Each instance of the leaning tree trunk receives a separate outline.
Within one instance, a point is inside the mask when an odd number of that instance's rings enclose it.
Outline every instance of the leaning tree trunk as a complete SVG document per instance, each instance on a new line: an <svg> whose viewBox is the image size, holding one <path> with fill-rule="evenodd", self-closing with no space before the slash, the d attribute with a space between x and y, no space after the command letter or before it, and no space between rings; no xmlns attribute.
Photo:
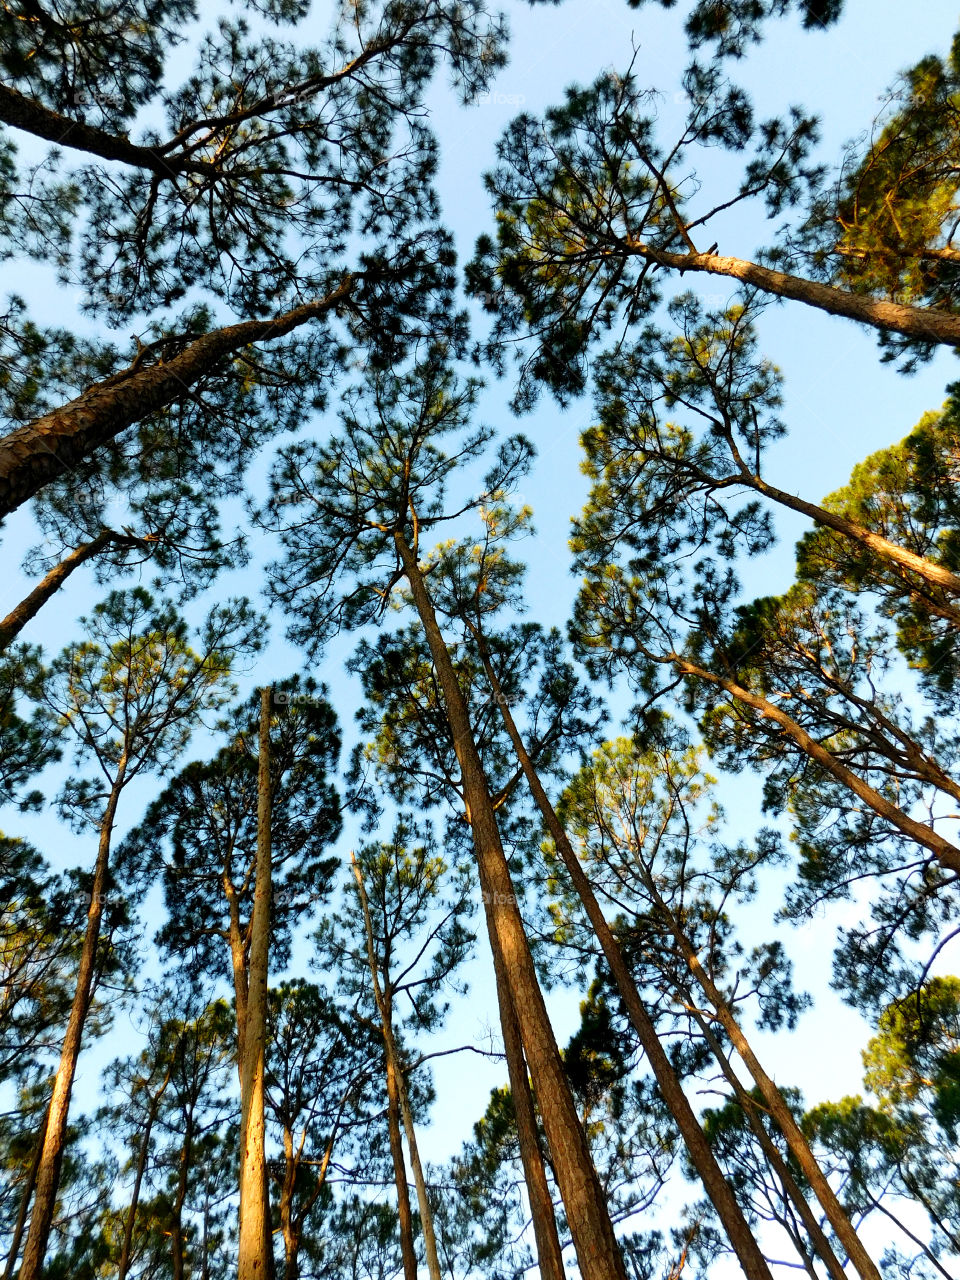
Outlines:
<svg viewBox="0 0 960 1280"><path fill-rule="evenodd" d="M63 1158L71 1094L81 1047L84 1027L90 1008L109 866L112 831L126 770L126 759L121 757L100 827L99 842L75 993L51 1096L37 1174L33 1209L19 1277L23 1280L39 1280L42 1272L56 1204Z"/></svg>
<svg viewBox="0 0 960 1280"><path fill-rule="evenodd" d="M83 459L111 441L126 428L173 403L201 379L251 343L274 340L340 307L352 292L357 281L350 274L324 298L298 306L271 319L245 321L208 332L190 341L171 359L147 366L136 361L127 369L86 389L77 398L0 438L0 520Z"/></svg>
<svg viewBox="0 0 960 1280"><path fill-rule="evenodd" d="M690 971L712 1005L733 1046L750 1073L799 1166L814 1192L838 1238L863 1280L881 1280L880 1272L866 1251L780 1091L761 1065L726 1000L704 968L694 947L660 893L648 868L641 866L641 875L656 909L668 926Z"/></svg>
<svg viewBox="0 0 960 1280"><path fill-rule="evenodd" d="M364 921L367 952L375 1001L380 1017L387 1061L392 1065L400 1111L403 1122L419 1206L429 1276L431 1280L443 1280L437 1251L432 1212L428 1197L405 1080L396 1047L392 1023L392 993L381 988L370 912L362 873L355 856L350 854Z"/></svg>
<svg viewBox="0 0 960 1280"><path fill-rule="evenodd" d="M484 667L505 726L531 791L583 904L664 1099L679 1128L689 1154L746 1275L757 1280L772 1280L768 1265L721 1169L661 1043L617 942L590 884L542 785L514 720L481 639L481 653Z"/></svg>
<svg viewBox="0 0 960 1280"><path fill-rule="evenodd" d="M760 716L778 725L797 748L840 782L878 815L910 839L933 853L944 868L960 875L960 848L947 840L931 827L911 817L891 802L809 734L778 705L727 677L718 675L678 654L658 659L671 665L681 674L690 676L723 689L734 698L757 711Z"/></svg>
<svg viewBox="0 0 960 1280"><path fill-rule="evenodd" d="M17 1268L24 1229L27 1224L27 1216L35 1188L43 1146L47 1120L47 1112L45 1111L37 1137L34 1152L22 1192L16 1221L13 1229L4 1271L3 1280L12 1280Z"/></svg>
<svg viewBox="0 0 960 1280"><path fill-rule="evenodd" d="M442 692L462 778L464 799L471 827L492 948L500 953L543 1121L553 1165L584 1280L626 1280L626 1273L606 1202L564 1070L543 997L515 894L482 764L475 744L469 713L414 552L399 529L393 535L430 648ZM769 1280L768 1272L756 1272L757 1280Z"/></svg>
<svg viewBox="0 0 960 1280"><path fill-rule="evenodd" d="M404 1280L417 1280L418 1270L408 1183L402 1146L399 1098L395 1068L391 1058L386 1055L386 1077L388 1100L388 1130L397 1196L397 1206Z"/></svg>
<svg viewBox="0 0 960 1280"><path fill-rule="evenodd" d="M138 1153L135 1175L130 1204L126 1218L116 1280L125 1280L129 1270L132 1256L133 1237L139 1205L139 1200L148 1157L152 1131L159 1109L161 1100L171 1078L171 1071L169 1070L159 1090L151 1099Z"/></svg>
<svg viewBox="0 0 960 1280"><path fill-rule="evenodd" d="M562 1252L556 1224L556 1217L547 1179L537 1126L535 1109L520 1034L505 975L502 971L502 957L496 952L494 959L501 1026L517 1128L521 1160L528 1196L541 1280L565 1280Z"/></svg>
<svg viewBox="0 0 960 1280"><path fill-rule="evenodd" d="M264 1089L268 975L272 888L270 723L272 686L261 689L258 765L258 814L254 904L252 909L247 1008L244 1030L241 1070L240 1193L238 1257L238 1280L269 1280L272 1274L272 1239L265 1151Z"/></svg>
<svg viewBox="0 0 960 1280"><path fill-rule="evenodd" d="M641 865L641 874L648 891L668 924L690 968L716 1008L720 1020L754 1078L833 1227L863 1280L880 1280L879 1272L869 1257L773 1081L763 1071L722 997L705 973L689 941L659 893L649 870ZM600 906L563 827L541 783L509 708L481 638L482 661L506 728L538 807L598 936L628 1010L643 1004ZM722 1196L724 1188L746 1231L750 1231L708 1146L709 1162L703 1169L689 1142L688 1133L696 1142L696 1134L674 1113L711 1200L714 1196L706 1180L707 1172ZM720 1215L729 1234L732 1227L740 1228L735 1216L729 1223ZM618 970L622 973L631 993L629 1003ZM701 1128L693 1116L701 1140L707 1144ZM639 1023L634 1023L647 1049ZM648 1034L657 1035L651 1023ZM673 1112L673 1107L664 1089L664 1095ZM716 1181L717 1175L723 1181L723 1189Z"/></svg>

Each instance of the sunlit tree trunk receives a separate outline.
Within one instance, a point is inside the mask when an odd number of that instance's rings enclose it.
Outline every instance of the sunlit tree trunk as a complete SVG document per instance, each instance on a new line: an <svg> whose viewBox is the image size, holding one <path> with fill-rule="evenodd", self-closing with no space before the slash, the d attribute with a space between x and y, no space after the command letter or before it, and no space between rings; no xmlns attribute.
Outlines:
<svg viewBox="0 0 960 1280"><path fill-rule="evenodd" d="M240 1195L238 1257L238 1280L269 1280L272 1274L272 1239L265 1151L265 1117L264 1106L267 997L272 885L270 727L272 687L261 689L261 702L258 765L258 806L257 851L248 972L248 989L241 1066Z"/></svg>
<svg viewBox="0 0 960 1280"><path fill-rule="evenodd" d="M502 1034L517 1127L521 1161L527 1189L541 1280L565 1280L561 1247L557 1230L555 1213L547 1179L537 1126L534 1104L518 1026L501 960L498 952L494 958Z"/></svg>
<svg viewBox="0 0 960 1280"><path fill-rule="evenodd" d="M472 832L492 949L500 953L544 1125L552 1161L584 1280L626 1280L626 1274L604 1195L576 1109L550 1022L517 903L486 779L474 740L468 710L415 555L401 530L394 533L397 549L426 635L442 692L463 782L464 799Z"/></svg>
<svg viewBox="0 0 960 1280"><path fill-rule="evenodd" d="M429 1202L404 1075L397 1051L392 1024L392 994L381 986L372 925L363 877L355 857L351 855L365 927L367 952L375 1000L380 1017L388 1066L392 1063L397 1099L405 1133L419 1206L429 1276L431 1280L443 1280L438 1258L432 1212Z"/></svg>
<svg viewBox="0 0 960 1280"><path fill-rule="evenodd" d="M481 652L486 674L509 736L530 789L585 909L664 1099L679 1128L689 1154L747 1277L759 1280L772 1280L769 1268L682 1088L681 1084L664 1050L620 949L591 886L548 798L507 704L500 685L481 640Z"/></svg>
<svg viewBox="0 0 960 1280"><path fill-rule="evenodd" d="M112 833L119 798L124 784L126 760L120 759L100 826L98 849L74 997L50 1100L37 1174L32 1213L19 1280L38 1280L42 1273L58 1192L72 1089L81 1048L84 1027L90 1008L109 866Z"/></svg>
<svg viewBox="0 0 960 1280"><path fill-rule="evenodd" d="M730 678L716 674L678 654L661 659L672 664L677 671L722 688L737 700L754 709L763 717L778 725L801 751L839 781L878 815L911 839L934 854L947 870L960 874L960 848L948 841L931 827L914 819L889 801L879 792L813 738L780 707L768 699L745 688Z"/></svg>

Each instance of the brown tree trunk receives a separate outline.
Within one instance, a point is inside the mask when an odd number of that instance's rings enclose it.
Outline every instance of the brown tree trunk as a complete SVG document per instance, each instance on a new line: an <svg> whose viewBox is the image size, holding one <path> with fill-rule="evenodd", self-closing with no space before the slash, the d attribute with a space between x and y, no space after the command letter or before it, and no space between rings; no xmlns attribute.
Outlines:
<svg viewBox="0 0 960 1280"><path fill-rule="evenodd" d="M690 1001L687 1006L699 1027L725 1077L731 1085L738 1102L768 1162L780 1181L786 1194L794 1205L806 1229L815 1250L826 1266L832 1280L847 1280L846 1272L822 1230L816 1217L778 1149L771 1139L760 1117L754 1100L744 1087L711 1027L708 1020Z"/></svg>
<svg viewBox="0 0 960 1280"><path fill-rule="evenodd" d="M617 942L588 880L542 785L514 721L482 642L479 636L485 670L505 726L531 791L590 920L631 1021L637 1033L662 1095L679 1128L693 1164L726 1232L731 1245L746 1275L751 1280L772 1280L769 1268L715 1157L659 1039Z"/></svg>
<svg viewBox="0 0 960 1280"><path fill-rule="evenodd" d="M386 1056L392 1064L397 1098L405 1132L418 1201L428 1269L430 1280L443 1280L437 1252L432 1210L430 1206L404 1077L393 1033L392 1018L392 994L388 986L382 990L380 979L368 902L361 869L352 853L351 858L364 920L368 960L376 1006L380 1016Z"/></svg>
<svg viewBox="0 0 960 1280"><path fill-rule="evenodd" d="M743 484L779 504L807 516L817 524L831 529L848 539L859 543L879 557L915 574L934 587L960 595L960 577L943 566L879 535L865 526L772 485L742 465L741 474ZM942 605L937 608L941 615L948 615L955 624L960 626L960 609Z"/></svg>
<svg viewBox="0 0 960 1280"><path fill-rule="evenodd" d="M388 1130L397 1196L398 1215L404 1275L404 1280L417 1280L418 1270L408 1183L401 1140L400 1108L395 1067L390 1056L386 1055L386 1077L388 1101Z"/></svg>
<svg viewBox="0 0 960 1280"><path fill-rule="evenodd" d="M960 875L960 848L952 844L930 827L910 817L843 764L790 717L770 700L752 692L729 678L715 674L675 653L666 659L682 674L690 675L724 689L734 697L781 727L789 738L810 758L839 781L876 813L911 839L934 854L945 868Z"/></svg>
<svg viewBox="0 0 960 1280"><path fill-rule="evenodd" d="M517 1126L521 1160L527 1189L541 1280L565 1280L562 1253L537 1127L535 1109L519 1031L500 957L498 952L494 958L501 1027Z"/></svg>
<svg viewBox="0 0 960 1280"><path fill-rule="evenodd" d="M299 1258L300 1236L294 1221L293 1201L298 1165L294 1152L293 1134L291 1129L285 1124L284 1129L284 1142L285 1168L279 1203L279 1218L284 1247L284 1280L299 1280Z"/></svg>
<svg viewBox="0 0 960 1280"><path fill-rule="evenodd" d="M711 253L677 252L656 248L637 242L628 242L626 248L628 255L639 257L650 263L681 271L691 271L732 278L772 295L800 302L808 306L876 328L931 343L960 346L960 317L946 312L904 305L851 292L826 284L772 269L748 260Z"/></svg>
<svg viewBox="0 0 960 1280"><path fill-rule="evenodd" d="M324 298L296 307L271 319L246 321L214 330L189 342L183 350L168 360L142 367L136 360L130 368L91 387L69 403L0 438L0 520L16 509L45 486L128 427L174 401L226 358L253 343L276 339L342 305L354 288L355 278L349 275Z"/></svg>
<svg viewBox="0 0 960 1280"><path fill-rule="evenodd" d="M395 542L432 655L462 775L464 799L471 827L492 947L500 953L543 1121L551 1157L584 1280L626 1280L626 1273L604 1196L562 1064L519 911L487 783L473 737L469 713L416 558L401 531L394 532ZM768 1272L756 1272L757 1280L769 1280Z"/></svg>
<svg viewBox="0 0 960 1280"><path fill-rule="evenodd" d="M159 1090L151 1100L138 1154L131 1200L124 1227L124 1232L116 1280L125 1280L130 1266L134 1231L138 1210L140 1194L148 1157L152 1130L159 1110L160 1102L170 1079L169 1070Z"/></svg>
<svg viewBox="0 0 960 1280"><path fill-rule="evenodd" d="M244 1030L241 1074L240 1191L238 1255L238 1280L268 1280L272 1273L272 1237L265 1152L264 1078L272 885L270 724L272 686L261 689L258 765L258 810L256 880L251 922L247 1008Z"/></svg>
<svg viewBox="0 0 960 1280"><path fill-rule="evenodd" d="M111 545L148 545L139 539L118 534L111 530L103 530L97 537L73 550L51 569L28 595L0 621L0 651L6 649L24 627L39 611L76 569Z"/></svg>
<svg viewBox="0 0 960 1280"><path fill-rule="evenodd" d="M82 1044L83 1031L90 1006L109 865L112 831L126 770L126 761L121 757L100 826L98 849L75 992L50 1101L37 1175L33 1209L19 1277L23 1280L40 1280L57 1199L72 1088Z"/></svg>
<svg viewBox="0 0 960 1280"><path fill-rule="evenodd" d="M656 907L666 921L691 970L715 1008L734 1045L754 1079L848 1255L863 1280L880 1280L879 1274L836 1197L776 1085L762 1069L724 999L702 967L694 949L660 894L647 867L640 861L640 873ZM543 787L502 692L482 639L478 636L485 670L501 712L503 721L543 818L590 918L606 919L565 831ZM772 1154L797 1195L796 1205L814 1240L830 1249L807 1204L764 1130L758 1137L770 1159ZM752 1125L756 1118L738 1081L728 1076ZM823 1258L837 1280L842 1280L843 1272L831 1250ZM723 1069L725 1060L714 1037L712 1046ZM620 951L611 934L611 939L625 970ZM639 1002L639 994L630 978L630 982Z"/></svg>
<svg viewBox="0 0 960 1280"><path fill-rule="evenodd" d="M31 1200L34 1193L43 1147L48 1112L45 1112L38 1134L34 1153L21 1196L17 1217L10 1243L4 1271L4 1280L11 1280L16 1270L21 1244Z"/></svg>
<svg viewBox="0 0 960 1280"><path fill-rule="evenodd" d="M671 910L660 894L649 870L641 864L641 874L655 908L669 927L689 969L712 1005L733 1046L750 1073L799 1166L814 1192L847 1255L863 1280L881 1280L880 1272L865 1249L778 1088L762 1067L727 1002L703 967L693 946Z"/></svg>

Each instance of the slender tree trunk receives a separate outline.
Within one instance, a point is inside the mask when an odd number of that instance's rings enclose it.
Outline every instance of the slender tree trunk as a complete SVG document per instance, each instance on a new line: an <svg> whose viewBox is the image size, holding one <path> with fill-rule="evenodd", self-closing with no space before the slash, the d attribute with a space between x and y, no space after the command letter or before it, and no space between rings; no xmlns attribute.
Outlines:
<svg viewBox="0 0 960 1280"><path fill-rule="evenodd" d="M169 1071L158 1093L152 1098L138 1153L134 1184L132 1189L131 1200L124 1227L124 1233L116 1280L126 1280L130 1265L135 1224L138 1211L139 1199L148 1156L152 1131L159 1109L160 1101L170 1079Z"/></svg>
<svg viewBox="0 0 960 1280"><path fill-rule="evenodd" d="M517 1126L521 1160L530 1205L531 1217L538 1254L538 1263L541 1280L565 1280L562 1253L537 1127L535 1109L519 1029L502 966L502 960L498 952L494 958L501 1027Z"/></svg>
<svg viewBox="0 0 960 1280"><path fill-rule="evenodd" d="M398 1102L405 1132L418 1201L428 1269L430 1280L443 1280L437 1251L432 1211L429 1202L404 1075L397 1051L392 1027L392 995L389 989L383 990L381 986L369 908L362 872L354 856L350 854L365 924L367 953L376 1005L380 1016L387 1059L392 1062Z"/></svg>
<svg viewBox="0 0 960 1280"><path fill-rule="evenodd" d="M270 723L272 686L261 689L261 702L258 765L258 813L256 879L251 926L247 1013L244 1030L241 1081L241 1148L238 1271L239 1280L269 1280L272 1274L272 1240L265 1152L264 1088L267 997L272 889Z"/></svg>
<svg viewBox="0 0 960 1280"><path fill-rule="evenodd" d="M807 516L817 524L831 529L851 541L858 542L880 558L919 576L932 587L960 595L960 577L943 566L883 537L872 530L846 517L803 499L766 482L741 464L741 476L743 484L779 504ZM946 614L955 625L960 626L960 607L939 605L938 609L942 616Z"/></svg>
<svg viewBox="0 0 960 1280"><path fill-rule="evenodd" d="M711 1027L707 1018L695 1007L690 999L688 1006L724 1076L731 1085L738 1102L772 1169L780 1180L786 1194L794 1205L817 1253L826 1266L833 1280L848 1280L845 1271L788 1166L770 1137L760 1117L754 1100L744 1087Z"/></svg>
<svg viewBox="0 0 960 1280"><path fill-rule="evenodd" d="M299 1256L300 1238L294 1222L293 1201L298 1165L294 1153L293 1133L289 1126L284 1125L284 1149L285 1161L284 1176L280 1194L279 1217L284 1246L284 1280L299 1280Z"/></svg>
<svg viewBox="0 0 960 1280"><path fill-rule="evenodd" d="M464 799L472 831L492 948L500 952L557 1179L584 1280L626 1280L626 1273L604 1196L562 1064L519 911L483 767L474 740L469 714L415 554L400 530L395 531L395 543L427 638L441 688L463 780ZM770 1280L768 1271L756 1272L757 1280Z"/></svg>
<svg viewBox="0 0 960 1280"><path fill-rule="evenodd" d="M877 814L911 839L934 854L947 870L960 874L960 849L948 841L932 828L912 818L888 800L808 734L803 728L770 700L752 692L729 678L715 674L677 654L661 660L671 663L677 671L722 688L738 700L758 711L761 716L780 726L800 750L838 780Z"/></svg>
<svg viewBox="0 0 960 1280"><path fill-rule="evenodd" d="M800 302L811 307L879 329L898 333L925 342L960 347L960 316L927 308L909 306L852 292L830 285L769 268L748 260L711 253L677 252L656 248L637 242L629 242L625 247L627 255L639 257L648 262L680 271L691 271L737 279L768 294Z"/></svg>
<svg viewBox="0 0 960 1280"><path fill-rule="evenodd" d="M388 1101L388 1130L397 1196L397 1206L404 1275L404 1280L417 1280L418 1270L408 1183L402 1146L399 1098L395 1068L391 1056L386 1054L386 1078Z"/></svg>
<svg viewBox="0 0 960 1280"><path fill-rule="evenodd" d="M126 770L126 761L121 757L100 827L99 842L75 993L51 1096L38 1169L32 1216L19 1276L20 1280L39 1280L42 1273L58 1192L72 1089L82 1043L83 1032L90 1006L109 865L112 831Z"/></svg>
<svg viewBox="0 0 960 1280"><path fill-rule="evenodd" d="M31 1200L34 1193L44 1141L48 1116L48 1109L44 1114L37 1137L36 1145L21 1197L16 1221L12 1235L4 1272L4 1280L11 1280L16 1270L21 1244Z"/></svg>
<svg viewBox="0 0 960 1280"><path fill-rule="evenodd" d="M174 1200L170 1237L171 1241L171 1259L173 1280L186 1280L185 1237L183 1225L183 1211L187 1195L189 1174L192 1162L194 1127L194 1117L192 1107L187 1113L184 1141L181 1146L176 1192Z"/></svg>
<svg viewBox="0 0 960 1280"><path fill-rule="evenodd" d="M348 275L327 296L268 319L246 321L209 332L193 340L169 360L147 366L135 361L128 369L89 388L69 403L0 438L0 519L11 513L49 483L133 424L171 403L227 358L253 343L277 339L341 306L355 288L355 277Z"/></svg>
<svg viewBox="0 0 960 1280"><path fill-rule="evenodd" d="M542 785L514 721L481 640L482 660L504 723L531 791L590 920L631 1021L637 1033L662 1095L679 1128L693 1164L726 1232L731 1245L747 1277L759 1280L772 1280L768 1265L721 1169L661 1043L617 942L590 884Z"/></svg>
<svg viewBox="0 0 960 1280"><path fill-rule="evenodd" d="M761 1065L726 1000L702 965L696 951L668 905L662 897L648 868L641 863L641 875L656 909L668 926L690 971L712 1005L733 1046L750 1073L799 1166L812 1188L838 1238L862 1280L881 1280L880 1272L866 1251L780 1091Z"/></svg>
<svg viewBox="0 0 960 1280"><path fill-rule="evenodd" d="M775 1084L763 1071L725 1001L702 967L688 939L660 894L646 864L640 862L641 875L657 909L663 916L695 977L716 1009L721 1022L761 1091L793 1154L812 1187L838 1237L863 1280L880 1280L879 1273L863 1246ZM591 920L602 919L609 933L603 913L564 829L544 789L507 704L481 637L482 661L507 730L537 804ZM768 1155L771 1149L797 1194L797 1207L813 1234L829 1251L824 1260L838 1280L842 1272L806 1202L764 1131L761 1143ZM748 1099L740 1098L750 1121L754 1118ZM739 1097L743 1091L739 1083L728 1076ZM622 956L611 932L610 937L624 967ZM716 1053L720 1048L713 1037L713 1048ZM640 1000L631 978L629 983ZM723 1066L723 1054L717 1060Z"/></svg>
<svg viewBox="0 0 960 1280"><path fill-rule="evenodd" d="M74 571L89 560L94 558L111 545L147 545L143 540L118 534L111 530L104 530L94 538L76 548L50 569L43 578L23 600L0 621L0 652L7 648L24 627L56 592Z"/></svg>

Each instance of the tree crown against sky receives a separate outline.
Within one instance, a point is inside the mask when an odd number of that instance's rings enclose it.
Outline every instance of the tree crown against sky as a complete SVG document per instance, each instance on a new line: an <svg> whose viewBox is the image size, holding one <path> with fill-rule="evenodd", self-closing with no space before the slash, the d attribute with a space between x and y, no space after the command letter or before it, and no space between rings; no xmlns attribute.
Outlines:
<svg viewBox="0 0 960 1280"><path fill-rule="evenodd" d="M466 141L453 159L488 168L495 208L465 281L494 323L471 350L455 255L463 214L443 180L438 72L477 110L507 64L506 23L481 5L367 3L323 16L299 0L223 4L26 0L0 15L0 227L20 291L0 320L0 395L11 429L0 449L0 509L37 524L28 587L0 621L0 784L25 811L57 790L52 764L77 741L91 767L65 785L61 805L100 841L94 871L53 873L49 819L17 815L38 846L4 838L0 874L11 891L0 921L11 1002L0 1001L0 1069L24 1045L16 1112L0 1119L0 1237L23 1276L109 1272L122 1280L226 1276L254 1261L236 1225L239 1162L261 1141L265 1185L260 1273L413 1279L433 1215L439 1254L456 1279L550 1269L550 1242L586 1275L712 1273L839 1275L939 1275L952 1265L950 1166L936 1157L955 1136L952 978L955 764L955 392L941 387L884 439L880 424L837 420L867 459L808 487L783 464L784 448L823 448L770 339L778 315L827 312L868 327L909 366L957 345L953 271L955 56L914 50L871 135L825 156L810 105L793 110L753 73L785 29L800 43L848 39L837 3L743 0L633 5L637 29L675 33L684 101L658 97L644 54L599 72L585 37L573 89L509 125L495 163ZM843 1040L820 984L808 1019L788 968L808 938L819 964L834 940L808 921L825 907L840 920L834 987L871 1026L865 1098L807 1104L792 1087L814 1018ZM564 422L544 409L516 436L484 364L507 373L511 346L521 353L517 407L532 407L540 384L566 405L592 386L594 411L577 408L591 493L573 534L581 590L568 640L562 634L563 535L536 539L523 487L548 530L579 504L562 476ZM83 1080L109 1022L94 1005L78 1050L87 956L97 997L121 986L149 1048L110 1072L109 1142L88 1126L85 1086L54 1114L53 1053ZM235 570L250 596L262 590L311 668L273 648L232 692L225 649L261 652L266 623L231 595ZM93 579L112 595L87 617L93 639L57 634L53 658L30 646ZM505 1053L444 1054L495 993ZM73 325L22 284L33 254L87 314ZM446 1158L484 1103L459 1103L485 1059L497 1088L468 1148ZM541 58L574 0L532 9ZM484 977L468 917L482 903L497 984ZM785 517L807 522L794 569L774 549ZM140 985L155 965L180 981L149 1007ZM392 1073L377 982L397 1013ZM732 829L709 807L703 749ZM128 923L146 939L144 970L127 957ZM45 1113L56 1119L59 1164L51 1180ZM353 687L324 662L346 649ZM411 1101L401 1131L398 1063ZM250 1101L259 1068L263 1138Z"/></svg>

